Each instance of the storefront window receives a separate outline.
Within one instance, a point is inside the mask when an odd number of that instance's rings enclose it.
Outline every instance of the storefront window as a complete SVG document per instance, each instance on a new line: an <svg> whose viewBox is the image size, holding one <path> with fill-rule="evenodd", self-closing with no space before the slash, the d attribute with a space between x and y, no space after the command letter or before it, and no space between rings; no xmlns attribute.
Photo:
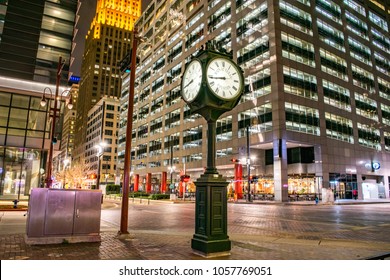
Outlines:
<svg viewBox="0 0 390 280"><path fill-rule="evenodd" d="M39 183L42 181L40 177L41 175L41 158L39 150L26 150L24 151L18 148L4 148L0 148L0 196L7 198L20 198L29 195L31 188L35 187L39 187Z"/></svg>
<svg viewBox="0 0 390 280"><path fill-rule="evenodd" d="M356 174L348 174L334 173L330 173L329 176L330 186L333 191L336 192L336 198L341 199L352 199L353 197L352 192L353 190L357 190L357 178Z"/></svg>
<svg viewBox="0 0 390 280"><path fill-rule="evenodd" d="M27 110L12 108L11 107L11 112L9 120L9 126L15 128L20 128L25 129L27 124Z"/></svg>

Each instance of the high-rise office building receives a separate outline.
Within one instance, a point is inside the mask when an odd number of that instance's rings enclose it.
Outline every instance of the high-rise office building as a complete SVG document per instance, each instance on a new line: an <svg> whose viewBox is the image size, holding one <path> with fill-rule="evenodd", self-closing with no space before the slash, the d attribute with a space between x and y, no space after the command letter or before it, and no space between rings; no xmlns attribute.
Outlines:
<svg viewBox="0 0 390 280"><path fill-rule="evenodd" d="M62 128L58 117L53 135L51 135L51 121L50 112L53 105L54 95L57 88L63 101L65 101L68 92L66 87L68 75L67 74L70 56L74 21L77 5L77 0L52 1L48 0L27 1L14 0L10 1L0 1L0 123L0 196L18 199L28 194L33 187L43 186L43 179L46 178L48 153L52 137L59 140L54 145L54 154L59 150ZM56 87L59 56L67 62L62 69L58 87ZM40 104L43 93L49 101L43 108ZM60 103L62 113L64 102Z"/></svg>
<svg viewBox="0 0 390 280"><path fill-rule="evenodd" d="M67 61L62 72L61 84L66 85L73 34L73 30L77 5L77 0L65 0L61 1L49 0L24 1L20 0L13 0L11 1L1 1L0 6L0 75L20 79L50 84L55 84L57 71L58 59L60 56Z"/></svg>
<svg viewBox="0 0 390 280"><path fill-rule="evenodd" d="M104 96L120 98L121 84L121 74L119 68L119 63L126 54L130 51L131 36L134 24L141 14L141 0L99 0L97 4L95 17L93 19L88 33L86 38L82 65L81 68L81 78L77 111L75 148L73 157L76 161L84 162L84 157L86 136L87 118L88 111Z"/></svg>
<svg viewBox="0 0 390 280"><path fill-rule="evenodd" d="M92 180L88 180L85 182L87 186L97 185L97 180L100 180L99 185L104 184L114 183L116 178L117 144L119 112L119 99L115 97L103 97L95 106L90 109L88 113L87 130L85 157L85 174Z"/></svg>
<svg viewBox="0 0 390 280"><path fill-rule="evenodd" d="M291 199L311 199L322 194L322 188L331 189L341 198L351 198L355 189L359 198L378 198L389 197L390 143L390 38L389 27L390 7L388 1L374 0L365 1L357 0L306 0L222 1L218 0L166 1L153 0L135 25L150 44L140 44L138 53L141 60L138 67L134 101L132 165L139 185L169 178L166 172L173 172L173 181L177 183L184 172L196 181L206 166L207 144L207 125L199 115L192 115L187 105L181 100L180 79L186 65L210 40L216 47L232 51L233 59L243 68L245 79L245 92L236 108L224 114L217 122L216 167L230 182L229 191L239 195L250 190L256 198L284 201ZM125 134L122 130L119 134L119 159L123 161ZM123 109L127 108L126 99L128 79L124 73L122 91ZM124 110L120 126L124 129L127 121Z"/></svg>

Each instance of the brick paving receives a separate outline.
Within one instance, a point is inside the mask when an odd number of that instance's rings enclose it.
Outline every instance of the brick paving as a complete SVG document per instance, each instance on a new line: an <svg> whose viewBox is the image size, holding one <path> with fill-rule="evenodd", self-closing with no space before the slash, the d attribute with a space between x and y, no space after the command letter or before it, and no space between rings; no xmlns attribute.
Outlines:
<svg viewBox="0 0 390 280"><path fill-rule="evenodd" d="M132 238L123 240L118 238L116 232L101 232L102 242L88 243L58 244L44 245L26 245L23 234L16 234L8 236L0 236L0 260L25 260L29 259L36 260L195 260L203 258L193 253L190 247L192 235L184 234L176 234L135 232ZM238 240L238 236L231 236L232 246L231 255L214 259L227 260L241 260L245 259L252 260L266 259L271 260L303 260L330 259L349 260L365 258L381 253L387 253L390 249L390 243L359 243L318 240L312 240L264 237L257 236Z"/></svg>
<svg viewBox="0 0 390 280"><path fill-rule="evenodd" d="M232 243L231 255L217 258L215 259L246 260L335 260L351 260L367 258L376 255L390 252L390 242L375 242L376 231L371 231L369 224L364 226L357 224L339 226L335 223L330 229L328 225L313 222L309 220L300 223L288 222L282 219L276 220L253 217L238 226L233 223L229 228L229 236ZM7 260L197 260L203 258L193 253L190 245L193 232L183 231L147 229L130 231L131 236L126 239L118 238L116 227L103 222L101 233L101 242L64 244L38 245L26 245L24 232L25 224L25 219L22 212L18 215L0 212L0 260ZM384 234L390 231L388 223L381 225ZM359 240L354 239L358 233ZM274 228L279 231L271 230ZM274 211L270 209L266 211Z"/></svg>

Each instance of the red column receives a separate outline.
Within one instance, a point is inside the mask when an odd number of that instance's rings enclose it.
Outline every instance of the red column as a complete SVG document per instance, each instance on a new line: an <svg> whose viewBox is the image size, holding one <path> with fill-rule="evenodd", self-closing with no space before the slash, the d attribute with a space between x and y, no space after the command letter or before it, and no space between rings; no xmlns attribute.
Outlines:
<svg viewBox="0 0 390 280"><path fill-rule="evenodd" d="M180 181L179 184L179 196L182 197L183 197L184 193L184 183Z"/></svg>
<svg viewBox="0 0 390 280"><path fill-rule="evenodd" d="M147 173L146 180L146 191L147 193L151 193L151 173Z"/></svg>
<svg viewBox="0 0 390 280"><path fill-rule="evenodd" d="M163 171L165 172L162 172L161 181L161 193L166 193L167 185L167 172Z"/></svg>
<svg viewBox="0 0 390 280"><path fill-rule="evenodd" d="M138 192L139 186L139 174L135 174L134 177L134 192Z"/></svg>
<svg viewBox="0 0 390 280"><path fill-rule="evenodd" d="M242 164L237 163L234 165L235 175L234 179L235 181L235 193L237 194L237 198L240 199L244 198L243 197L243 190L242 173Z"/></svg>

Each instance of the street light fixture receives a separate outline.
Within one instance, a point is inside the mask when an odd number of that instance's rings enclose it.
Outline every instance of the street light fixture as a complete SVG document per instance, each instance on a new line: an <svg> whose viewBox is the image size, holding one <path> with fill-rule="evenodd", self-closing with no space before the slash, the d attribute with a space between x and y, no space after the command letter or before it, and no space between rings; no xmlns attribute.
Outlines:
<svg viewBox="0 0 390 280"><path fill-rule="evenodd" d="M54 106L50 107L52 122L50 134L51 134L50 140L50 145L47 170L46 181L46 187L49 188L52 186L52 173L53 151L53 145L56 141L55 135L55 130L56 120L59 116L57 115L59 111L58 104L59 92L59 88L62 70L65 64L65 60L59 57L56 80L56 86L54 102ZM43 93L43 95L40 104L44 108L47 104L47 102L45 94L47 89L52 96L52 92L49 87L45 87ZM70 99L68 103L68 108L71 109L73 108L73 102L71 94ZM61 97L65 92L70 92L66 90L61 93Z"/></svg>

